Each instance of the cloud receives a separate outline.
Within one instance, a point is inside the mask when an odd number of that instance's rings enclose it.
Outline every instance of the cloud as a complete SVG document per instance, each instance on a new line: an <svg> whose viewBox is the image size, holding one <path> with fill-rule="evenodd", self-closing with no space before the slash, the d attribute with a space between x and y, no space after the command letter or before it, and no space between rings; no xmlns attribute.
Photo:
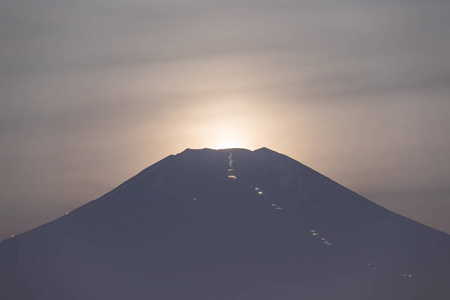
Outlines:
<svg viewBox="0 0 450 300"><path fill-rule="evenodd" d="M74 195L81 192L81 185L71 188L69 182L83 182L83 176L105 170L106 176L92 176L98 187L98 194L128 178L146 165L187 147L203 146L210 138L207 128L216 119L215 109L229 103L240 116L234 119L249 131L249 146L267 146L290 155L355 188L366 187L359 179L368 170L388 174L394 164L402 177L425 168L430 177L426 182L438 182L437 191L450 183L446 179L450 167L446 161L450 146L444 134L450 130L449 116L450 38L449 1L331 1L270 1L266 0L234 1L179 0L161 1L130 0L8 1L0 2L0 87L2 106L0 113L0 136L4 142L0 154L5 166L0 174L5 197L0 204L13 201L12 195L20 189L21 197L44 201L54 187L52 181L68 185L65 191ZM93 193L82 194L61 201L88 201ZM383 188L382 177L374 173L374 185ZM179 136L180 128L189 136L189 141ZM36 194L30 186L45 187ZM65 196L59 189L52 197ZM408 188L424 178L416 177Z"/></svg>

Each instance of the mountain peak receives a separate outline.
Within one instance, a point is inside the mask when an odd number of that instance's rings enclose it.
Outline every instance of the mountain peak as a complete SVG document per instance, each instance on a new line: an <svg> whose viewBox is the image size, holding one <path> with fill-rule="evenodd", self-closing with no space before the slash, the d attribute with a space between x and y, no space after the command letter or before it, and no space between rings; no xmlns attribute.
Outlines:
<svg viewBox="0 0 450 300"><path fill-rule="evenodd" d="M0 243L0 299L99 299L141 299L277 299L281 289L285 299L388 299L445 299L449 292L450 264L448 260L450 241L449 236L388 211L290 158L265 147L252 151L245 149L189 149L154 164L109 193L45 225Z"/></svg>
<svg viewBox="0 0 450 300"><path fill-rule="evenodd" d="M266 147L262 147L262 148L257 149L253 151L256 154L262 155L266 157L286 157L286 156L277 152Z"/></svg>
<svg viewBox="0 0 450 300"><path fill-rule="evenodd" d="M279 154L279 153L266 147L262 147L253 151L256 152L268 152L272 153Z"/></svg>

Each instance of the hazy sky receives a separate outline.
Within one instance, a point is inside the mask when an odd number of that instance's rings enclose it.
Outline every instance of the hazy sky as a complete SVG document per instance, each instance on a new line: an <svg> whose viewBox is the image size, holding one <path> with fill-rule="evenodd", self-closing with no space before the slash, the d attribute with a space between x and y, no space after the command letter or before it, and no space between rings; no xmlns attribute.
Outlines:
<svg viewBox="0 0 450 300"><path fill-rule="evenodd" d="M450 234L450 1L388 0L251 1L115 0L0 0L0 163L0 240L51 220L105 193L149 165L187 148L205 148L239 147L253 149L265 146L290 156L383 206Z"/></svg>

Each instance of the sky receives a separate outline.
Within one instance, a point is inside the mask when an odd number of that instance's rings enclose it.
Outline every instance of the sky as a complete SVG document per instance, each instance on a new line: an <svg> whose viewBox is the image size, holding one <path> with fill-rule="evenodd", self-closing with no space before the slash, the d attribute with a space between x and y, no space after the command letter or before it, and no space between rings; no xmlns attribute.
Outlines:
<svg viewBox="0 0 450 300"><path fill-rule="evenodd" d="M325 0L321 1L283 0L218 1L214 0L126 0L0 0L0 164L0 240L36 227L102 195L148 166L171 154L176 154L187 148L221 148L236 147L254 149L266 147L294 158L382 206L444 232L450 233L450 17L450 2L446 0L421 1L417 0Z"/></svg>

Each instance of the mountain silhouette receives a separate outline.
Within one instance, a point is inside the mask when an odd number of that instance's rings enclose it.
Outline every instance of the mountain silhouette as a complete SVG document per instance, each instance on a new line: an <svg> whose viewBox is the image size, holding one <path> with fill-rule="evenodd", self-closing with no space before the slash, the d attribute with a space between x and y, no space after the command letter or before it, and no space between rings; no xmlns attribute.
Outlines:
<svg viewBox="0 0 450 300"><path fill-rule="evenodd" d="M364 198L291 158L268 149L262 148L254 151L243 149L213 150L209 149L195 150L188 149L177 155L172 155L151 166L105 195L51 222L0 243L0 299L14 300L117 299L193 300L206 299L264 300L274 299L341 300L390 299L450 299L450 236L392 212Z"/></svg>

